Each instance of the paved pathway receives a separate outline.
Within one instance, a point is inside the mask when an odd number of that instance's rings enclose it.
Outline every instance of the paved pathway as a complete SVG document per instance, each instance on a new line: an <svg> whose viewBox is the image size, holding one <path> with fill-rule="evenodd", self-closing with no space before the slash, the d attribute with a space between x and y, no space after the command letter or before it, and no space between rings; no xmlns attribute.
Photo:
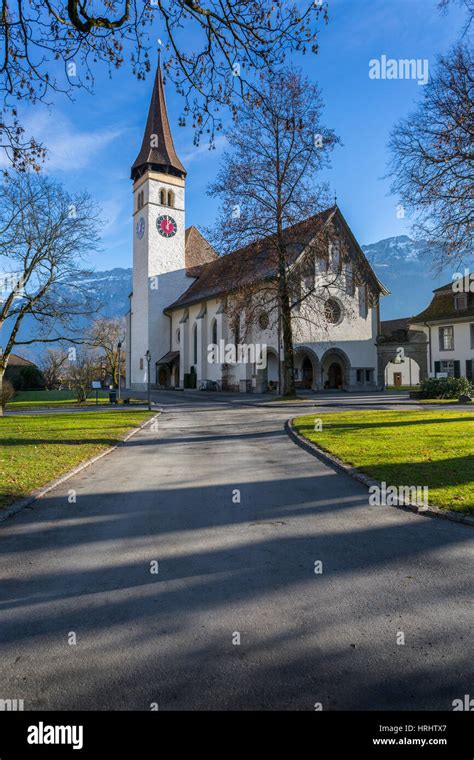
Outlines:
<svg viewBox="0 0 474 760"><path fill-rule="evenodd" d="M364 486L328 468L289 440L283 427L290 410L244 406L206 398L201 401L161 394L164 411L155 430L146 428L124 446L52 492L48 497L0 526L0 698L24 698L26 709L149 709L152 702L161 709L313 709L316 702L326 709L451 709L452 700L473 693L472 616L472 528L386 507L369 507ZM67 502L70 489L78 493L76 504ZM313 572L316 561L322 561L322 575ZM153 562L158 561L158 575L149 572ZM405 645L397 645L398 633L404 633Z"/></svg>

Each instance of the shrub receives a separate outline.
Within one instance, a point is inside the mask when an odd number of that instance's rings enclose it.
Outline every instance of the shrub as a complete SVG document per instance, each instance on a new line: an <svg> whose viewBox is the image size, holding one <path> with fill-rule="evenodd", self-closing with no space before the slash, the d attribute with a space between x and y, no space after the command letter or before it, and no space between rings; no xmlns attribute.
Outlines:
<svg viewBox="0 0 474 760"><path fill-rule="evenodd" d="M0 392L0 405L3 410L6 407L7 403L13 399L15 395L15 390L11 382L7 380L3 379Z"/></svg>
<svg viewBox="0 0 474 760"><path fill-rule="evenodd" d="M35 366L28 365L21 367L19 373L21 380L21 390L44 390L45 386L45 381L42 372Z"/></svg>
<svg viewBox="0 0 474 760"><path fill-rule="evenodd" d="M420 382L420 398L434 399L438 398L445 399L451 399L458 398L462 395L471 395L471 383L467 378L463 377L460 378L449 377L445 378L428 378Z"/></svg>

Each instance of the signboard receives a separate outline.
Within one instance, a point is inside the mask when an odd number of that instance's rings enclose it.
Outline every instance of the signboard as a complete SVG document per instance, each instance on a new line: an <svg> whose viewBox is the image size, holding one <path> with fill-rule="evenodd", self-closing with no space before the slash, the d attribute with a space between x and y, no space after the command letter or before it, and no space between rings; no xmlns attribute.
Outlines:
<svg viewBox="0 0 474 760"><path fill-rule="evenodd" d="M93 390L97 390L101 389L101 382L99 381L92 381L91 383L91 387Z"/></svg>
<svg viewBox="0 0 474 760"><path fill-rule="evenodd" d="M448 376L449 376L447 372L437 372L436 374L436 378L448 378Z"/></svg>

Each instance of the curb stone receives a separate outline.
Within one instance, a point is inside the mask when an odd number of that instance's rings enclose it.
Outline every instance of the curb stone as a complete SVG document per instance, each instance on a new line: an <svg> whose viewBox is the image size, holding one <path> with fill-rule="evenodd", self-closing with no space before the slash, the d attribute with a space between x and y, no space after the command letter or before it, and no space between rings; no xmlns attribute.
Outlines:
<svg viewBox="0 0 474 760"><path fill-rule="evenodd" d="M50 481L41 488L33 491L27 496L16 501L4 509L0 508L0 523L6 520L42 498L52 490L104 457L108 455L124 444L133 436L160 416L162 410L160 409L153 417L132 430L122 439L112 446L92 458L85 461L58 478Z"/></svg>
<svg viewBox="0 0 474 760"><path fill-rule="evenodd" d="M293 424L295 417L286 420L285 427L286 431L289 436L296 444L334 469L341 471L369 487L374 486L381 487L381 482L362 473L358 469L346 464L335 456L323 450L315 444L302 436L298 433ZM420 507L406 500L399 499L397 504L390 505L396 508L414 512L420 515L439 518L469 525L474 525L474 516L447 510L442 510L434 506Z"/></svg>

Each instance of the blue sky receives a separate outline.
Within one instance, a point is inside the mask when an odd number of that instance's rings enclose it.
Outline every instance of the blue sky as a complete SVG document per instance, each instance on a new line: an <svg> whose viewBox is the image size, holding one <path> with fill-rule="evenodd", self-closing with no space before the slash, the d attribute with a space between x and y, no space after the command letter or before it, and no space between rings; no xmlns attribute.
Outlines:
<svg viewBox="0 0 474 760"><path fill-rule="evenodd" d="M456 39L462 26L463 13L455 4L446 16L439 13L436 0L329 0L329 25L321 25L319 54L293 59L322 89L325 106L325 125L335 130L344 144L333 152L332 167L324 176L337 193L339 205L361 245L409 232L409 220L396 217L397 199L389 195L386 145L390 131L396 121L413 110L424 89L414 80L373 80L368 77L369 61L384 54L392 58L428 59L430 67L434 66L438 54L445 52ZM130 168L139 150L152 88L152 75L144 82L137 82L126 63L110 80L105 71L98 71L93 94L79 92L74 102L57 95L50 110L43 106L31 106L23 115L27 128L49 148L49 156L46 169L70 189L87 189L103 208L103 252L91 258L90 265L97 270L131 266L132 237ZM216 150L209 152L205 140L199 149L194 148L192 128L178 128L177 121L182 109L182 101L169 84L167 88L168 111L178 154L187 170L186 224L204 227L213 223L217 203L206 195L207 184L214 178L224 144L220 138ZM159 39L160 31L158 24L153 34Z"/></svg>

